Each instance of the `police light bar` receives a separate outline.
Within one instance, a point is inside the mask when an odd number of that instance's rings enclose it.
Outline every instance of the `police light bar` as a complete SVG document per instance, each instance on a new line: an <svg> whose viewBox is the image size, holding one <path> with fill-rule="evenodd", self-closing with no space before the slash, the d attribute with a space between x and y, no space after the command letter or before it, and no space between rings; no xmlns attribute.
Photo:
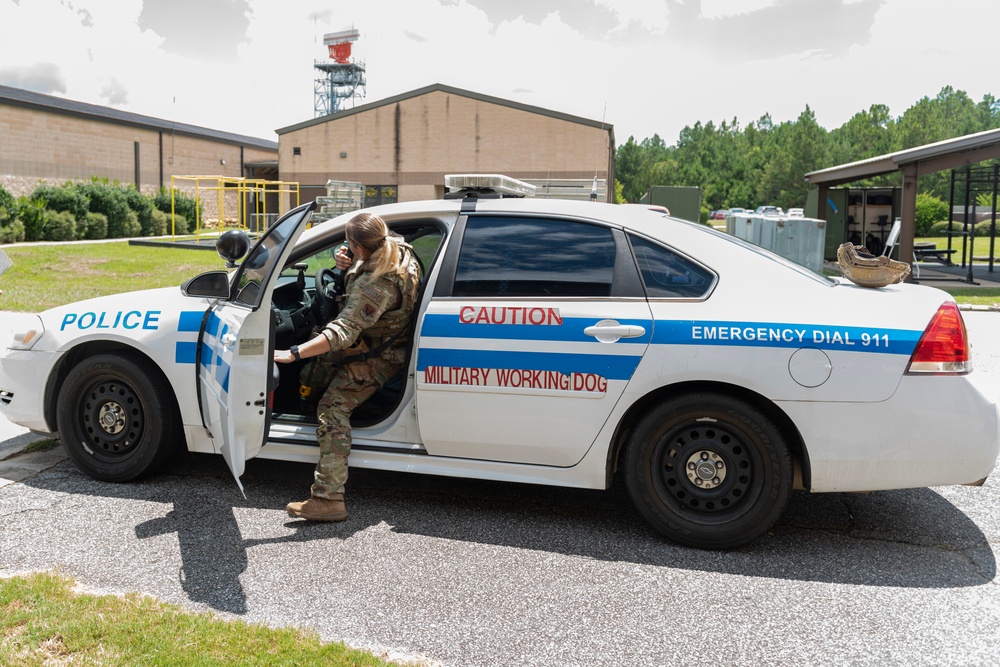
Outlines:
<svg viewBox="0 0 1000 667"><path fill-rule="evenodd" d="M445 184L449 191L449 195L456 196L452 193L471 191L495 194L505 197L530 197L535 195L536 186L503 175L495 174L461 174L459 175L445 175Z"/></svg>

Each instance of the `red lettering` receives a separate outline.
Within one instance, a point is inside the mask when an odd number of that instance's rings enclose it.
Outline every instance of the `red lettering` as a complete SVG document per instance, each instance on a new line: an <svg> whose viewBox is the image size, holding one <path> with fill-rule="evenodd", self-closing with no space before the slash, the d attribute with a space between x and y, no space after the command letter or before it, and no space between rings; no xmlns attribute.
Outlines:
<svg viewBox="0 0 1000 667"><path fill-rule="evenodd" d="M557 308L495 307L490 308L484 307L462 306L459 312L459 322L463 324L495 324L532 325L563 325L563 320Z"/></svg>

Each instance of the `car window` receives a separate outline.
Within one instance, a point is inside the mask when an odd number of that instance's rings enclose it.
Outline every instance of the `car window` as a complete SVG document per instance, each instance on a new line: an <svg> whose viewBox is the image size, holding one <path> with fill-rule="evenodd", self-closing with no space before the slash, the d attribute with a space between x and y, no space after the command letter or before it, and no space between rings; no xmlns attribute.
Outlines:
<svg viewBox="0 0 1000 667"><path fill-rule="evenodd" d="M576 221L533 218L503 218L473 215L468 220L458 261L453 295L467 297L610 297L616 252L613 235L609 229Z"/></svg>
<svg viewBox="0 0 1000 667"><path fill-rule="evenodd" d="M311 209L301 207L301 210L294 211L271 227L253 249L237 270L236 281L237 290L233 302L252 307L258 307L263 286L267 283L269 275L275 270L277 262L287 241Z"/></svg>
<svg viewBox="0 0 1000 667"><path fill-rule="evenodd" d="M405 225L391 225L392 233L400 236L411 245L423 270L430 266L443 238L440 228L435 225L425 223L417 224L410 223ZM297 276L300 265L305 265L304 275L309 278L313 277L322 269L334 270L336 266L336 251L347 243L342 233L333 238L332 244L310 255L299 257L284 268L281 275L286 279Z"/></svg>
<svg viewBox="0 0 1000 667"><path fill-rule="evenodd" d="M630 235L629 239L641 274L648 298L699 298L705 296L711 289L716 278L712 272L689 259L646 239Z"/></svg>

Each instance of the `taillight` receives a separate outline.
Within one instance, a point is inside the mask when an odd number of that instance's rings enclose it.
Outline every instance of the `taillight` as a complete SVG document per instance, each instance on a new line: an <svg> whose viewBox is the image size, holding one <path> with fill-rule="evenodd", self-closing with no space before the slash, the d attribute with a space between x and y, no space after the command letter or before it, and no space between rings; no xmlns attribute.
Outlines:
<svg viewBox="0 0 1000 667"><path fill-rule="evenodd" d="M969 373L973 369L967 333L962 316L956 304L949 302L940 306L923 333L912 355L906 372L910 374L924 373L960 375Z"/></svg>

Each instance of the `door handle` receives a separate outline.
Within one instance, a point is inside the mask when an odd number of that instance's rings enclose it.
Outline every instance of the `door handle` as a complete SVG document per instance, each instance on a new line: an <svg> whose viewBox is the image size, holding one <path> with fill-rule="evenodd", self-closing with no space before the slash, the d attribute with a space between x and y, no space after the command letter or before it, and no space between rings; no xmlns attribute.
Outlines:
<svg viewBox="0 0 1000 667"><path fill-rule="evenodd" d="M622 325L617 320L602 320L592 326L585 328L584 332L586 335L595 337L599 342L606 343L612 343L617 341L622 338L632 338L644 336L646 332L644 327L637 325Z"/></svg>
<svg viewBox="0 0 1000 667"><path fill-rule="evenodd" d="M228 333L222 336L221 341L224 347L228 349L232 348L235 343L237 339L236 334Z"/></svg>

